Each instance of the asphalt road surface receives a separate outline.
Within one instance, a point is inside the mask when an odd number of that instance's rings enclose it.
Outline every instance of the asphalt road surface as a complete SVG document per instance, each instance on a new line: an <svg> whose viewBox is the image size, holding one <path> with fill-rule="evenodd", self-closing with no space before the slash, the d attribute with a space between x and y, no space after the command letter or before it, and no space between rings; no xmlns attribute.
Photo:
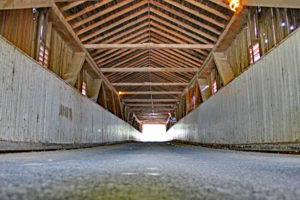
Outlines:
<svg viewBox="0 0 300 200"><path fill-rule="evenodd" d="M152 199L156 200L163 199L284 199L300 199L300 156L294 155L282 155L259 153L249 153L207 149L193 146L181 146L168 143L161 144L157 143L133 143L128 144L87 149L63 151L6 154L0 154L0 199L103 199Z"/></svg>

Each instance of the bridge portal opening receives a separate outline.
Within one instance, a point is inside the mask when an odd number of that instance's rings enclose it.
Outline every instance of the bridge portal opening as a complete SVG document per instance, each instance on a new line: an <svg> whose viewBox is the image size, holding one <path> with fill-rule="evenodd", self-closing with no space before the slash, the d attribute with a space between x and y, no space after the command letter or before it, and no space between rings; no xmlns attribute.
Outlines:
<svg viewBox="0 0 300 200"><path fill-rule="evenodd" d="M142 132L141 141L144 142L165 142L170 140L170 138L168 138L166 130L166 125L164 124L143 124L142 128Z"/></svg>

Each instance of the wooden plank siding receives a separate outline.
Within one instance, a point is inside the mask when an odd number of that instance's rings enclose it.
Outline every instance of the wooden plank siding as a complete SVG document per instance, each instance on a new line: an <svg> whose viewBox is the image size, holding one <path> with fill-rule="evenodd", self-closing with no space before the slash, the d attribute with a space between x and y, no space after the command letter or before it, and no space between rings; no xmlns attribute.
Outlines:
<svg viewBox="0 0 300 200"><path fill-rule="evenodd" d="M32 9L26 9L22 10L0 10L0 35L4 36L8 40L27 54L32 57L35 57L35 49L36 44L35 37L36 39L37 20L34 14Z"/></svg>

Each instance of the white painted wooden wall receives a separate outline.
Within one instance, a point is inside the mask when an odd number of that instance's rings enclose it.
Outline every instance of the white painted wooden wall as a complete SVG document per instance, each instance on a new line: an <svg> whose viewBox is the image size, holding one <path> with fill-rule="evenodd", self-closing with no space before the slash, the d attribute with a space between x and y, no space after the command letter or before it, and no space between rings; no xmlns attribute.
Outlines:
<svg viewBox="0 0 300 200"><path fill-rule="evenodd" d="M296 142L300 143L300 30L298 30L276 48L270 52L246 71L221 90L176 124L167 132L175 139L204 143L229 144L277 143L288 142Z"/></svg>
<svg viewBox="0 0 300 200"><path fill-rule="evenodd" d="M131 126L112 114L81 94L50 71L42 67L34 60L29 57L5 40L4 38L0 37L0 141L26 142L37 143L71 144L76 143L80 144L99 143L116 142L130 140L134 140L139 137L140 133Z"/></svg>

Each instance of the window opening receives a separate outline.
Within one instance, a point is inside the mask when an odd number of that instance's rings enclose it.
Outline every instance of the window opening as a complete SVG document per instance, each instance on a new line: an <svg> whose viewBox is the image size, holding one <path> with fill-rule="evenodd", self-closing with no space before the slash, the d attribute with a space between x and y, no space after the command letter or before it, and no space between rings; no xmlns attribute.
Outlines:
<svg viewBox="0 0 300 200"><path fill-rule="evenodd" d="M251 63L252 65L254 61L255 62L259 60L261 56L260 55L260 49L258 41L257 43L253 45L253 48L250 47L249 50L250 48L250 53Z"/></svg>
<svg viewBox="0 0 300 200"><path fill-rule="evenodd" d="M49 50L43 42L41 40L40 44L38 58L39 63L43 65L43 66L47 68L48 64L49 56Z"/></svg>
<svg viewBox="0 0 300 200"><path fill-rule="evenodd" d="M85 97L86 95L86 89L87 85L86 82L83 82L82 85L82 93Z"/></svg>
<svg viewBox="0 0 300 200"><path fill-rule="evenodd" d="M218 91L217 86L217 81L215 80L213 81L212 90L213 94L217 93L217 89Z"/></svg>

